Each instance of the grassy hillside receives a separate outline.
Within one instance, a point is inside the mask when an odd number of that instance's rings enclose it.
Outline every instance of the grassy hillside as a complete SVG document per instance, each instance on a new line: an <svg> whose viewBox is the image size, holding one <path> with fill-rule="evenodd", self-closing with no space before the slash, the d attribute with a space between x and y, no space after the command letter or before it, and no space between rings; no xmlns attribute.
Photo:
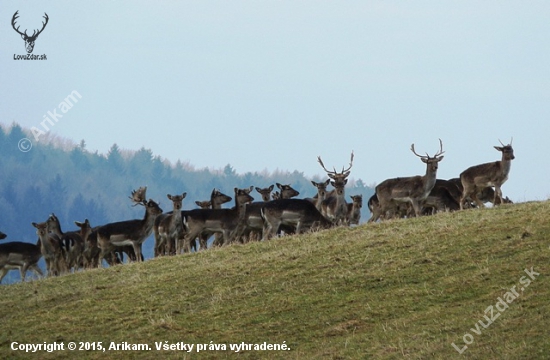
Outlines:
<svg viewBox="0 0 550 360"><path fill-rule="evenodd" d="M0 287L0 358L21 358L144 359L159 355L181 359L236 358L235 351L192 351L155 351L155 342L206 344L256 343L287 344L289 351L241 351L238 358L301 359L541 359L550 358L550 339L547 334L550 323L550 201L502 206L496 209L475 210L326 231L318 233L208 251L197 254L151 260L141 264L132 264ZM24 343L65 342L101 342L105 348L112 342L148 343L152 351L70 351L30 353L9 350L13 341ZM490 305L496 318L486 329L479 324L480 320L487 326L484 314L491 318ZM541 275L533 275L527 288L524 269L532 269ZM498 299L509 300L506 308ZM452 345L463 350L462 356Z"/></svg>

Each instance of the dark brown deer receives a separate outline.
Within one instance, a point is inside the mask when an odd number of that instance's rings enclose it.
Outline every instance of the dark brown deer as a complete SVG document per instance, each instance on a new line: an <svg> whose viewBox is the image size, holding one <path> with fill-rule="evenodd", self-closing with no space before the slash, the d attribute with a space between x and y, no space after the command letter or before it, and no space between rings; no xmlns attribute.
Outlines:
<svg viewBox="0 0 550 360"><path fill-rule="evenodd" d="M423 207L424 208L423 213L427 215L434 214L437 212L448 211L455 211L460 209L459 203L462 192L458 186L453 182L449 180L437 179L435 184L430 193L424 202Z"/></svg>
<svg viewBox="0 0 550 360"><path fill-rule="evenodd" d="M265 203L261 210L261 215L264 222L263 236L261 240L268 240L273 237L281 226L284 226L295 229L295 233L302 233L317 228L322 229L329 228L334 225L320 213L312 202L304 199L279 199Z"/></svg>
<svg viewBox="0 0 550 360"><path fill-rule="evenodd" d="M180 195L175 195L167 194L167 198L173 202L173 209L171 213L167 214L161 214L155 219L154 228L155 239L154 256L157 257L160 255L166 255L165 250L168 243L175 243L176 239L182 238L184 234L184 230L181 216L181 212L183 201L187 194L183 193Z"/></svg>
<svg viewBox="0 0 550 360"><path fill-rule="evenodd" d="M494 146L494 148L502 153L502 157L500 161L486 163L470 167L461 173L460 177L463 188L463 192L460 202L460 207L462 210L468 198L474 201L478 207L484 208L484 204L478 197L478 193L485 188L494 186L495 190L493 204L497 205L503 202L501 187L508 178L511 166L511 161L515 158L512 146L512 140L509 145L505 145L499 140L502 146Z"/></svg>
<svg viewBox="0 0 550 360"><path fill-rule="evenodd" d="M84 222L74 221L76 225L80 228L79 234L82 241L84 245L81 253L79 267L86 269L92 268L93 256L92 251L89 246L90 242L89 241L89 237L92 232L92 228L88 219L87 218ZM97 250L96 255L99 255L99 250L96 246ZM97 267L97 262L94 266Z"/></svg>
<svg viewBox="0 0 550 360"><path fill-rule="evenodd" d="M131 245L135 254L136 261L142 261L142 243L151 235L156 217L162 213L162 210L156 202L152 200L146 200L140 197L135 199L142 202L135 203L145 207L145 214L143 219L137 219L111 223L98 227L97 232L97 237L98 245L101 250L99 258L100 260L98 266L101 266L101 260L117 248L120 247Z"/></svg>
<svg viewBox="0 0 550 360"><path fill-rule="evenodd" d="M222 205L233 200L231 197L223 193L217 189L213 189L211 196L210 201L195 201L196 205L203 209L221 209ZM214 234L215 238L213 245L217 246L221 245L224 236L220 233L215 233L208 231L203 231L199 236L197 246L197 241L191 241L191 247L195 252L201 250L206 250L207 248L208 239Z"/></svg>
<svg viewBox="0 0 550 360"><path fill-rule="evenodd" d="M231 235L237 226L240 219L244 214L245 205L254 200L250 193L253 189L253 186L247 189L241 189L235 188L235 207L231 209L196 209L184 212L182 215L184 224L187 228L187 232L183 240L183 244L178 244L177 249L177 253L186 252L190 252L191 242L195 240L203 231L223 233L223 245L228 245L231 240Z"/></svg>
<svg viewBox="0 0 550 360"><path fill-rule="evenodd" d="M9 271L12 270L18 269L20 273L21 281L25 281L27 271L30 270L40 276L44 276L41 270L38 266L38 262L42 255L40 247L34 244L15 241L17 242L9 242L0 244L0 283ZM1 239L7 238L5 234L0 232L2 236Z"/></svg>
<svg viewBox="0 0 550 360"><path fill-rule="evenodd" d="M337 172L335 168L333 172L326 168L323 163L320 156L318 156L318 161L329 177L332 179L331 184L335 189L332 193L326 195L326 199L322 201L321 207L322 213L326 218L337 224L346 224L347 220L348 205L345 199L345 186L347 183L353 163L354 155L352 150L349 167L345 170L343 166L341 172Z"/></svg>
<svg viewBox="0 0 550 360"><path fill-rule="evenodd" d="M30 37L27 33L27 29L23 34L19 29L19 25L16 29L16 20L19 16L18 15L18 11L12 16L12 26L15 31L20 34L22 38L25 42L26 51L30 54L34 48L35 42L39 34L43 31L47 24L49 19L49 18L46 12L44 17L45 21L46 22L42 22L42 29L38 30L34 30L32 35Z"/></svg>
<svg viewBox="0 0 550 360"><path fill-rule="evenodd" d="M386 216L386 213L395 214L398 203L410 203L413 207L415 216L421 216L423 202L427 198L435 184L437 175L438 163L445 157L441 156L444 152L440 138L440 150L432 157L427 154L424 156L417 154L414 148L414 144L411 145L411 151L423 161L427 166L425 176L415 176L409 177L388 179L376 186L376 193L379 205L373 207L373 214L369 222L374 221L382 216Z"/></svg>

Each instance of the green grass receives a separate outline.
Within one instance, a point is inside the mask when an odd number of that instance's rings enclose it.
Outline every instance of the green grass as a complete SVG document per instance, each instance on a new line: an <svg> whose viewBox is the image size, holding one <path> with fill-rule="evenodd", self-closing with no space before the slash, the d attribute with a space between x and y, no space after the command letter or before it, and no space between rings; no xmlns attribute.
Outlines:
<svg viewBox="0 0 550 360"><path fill-rule="evenodd" d="M144 359L159 355L176 359L216 359L220 358L273 359L546 359L550 358L550 341L547 327L550 323L550 240L550 201L500 206L496 209L474 210L332 230L206 251L196 254L159 259L0 287L0 358L21 358ZM42 352L33 354L9 350L13 341L24 343L101 341L104 347L112 342L147 343L154 349L154 342L217 343L286 343L290 351L208 351L187 353L179 351ZM519 289L524 270L532 268L540 274L498 318L478 335L469 330L485 315L484 311L513 286ZM451 346L464 347L464 334L471 334L474 340L461 355Z"/></svg>

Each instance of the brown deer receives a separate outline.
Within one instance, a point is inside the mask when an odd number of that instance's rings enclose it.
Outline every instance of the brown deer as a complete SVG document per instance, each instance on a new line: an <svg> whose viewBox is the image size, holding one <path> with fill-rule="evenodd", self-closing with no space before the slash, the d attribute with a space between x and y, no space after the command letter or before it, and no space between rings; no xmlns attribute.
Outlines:
<svg viewBox="0 0 550 360"><path fill-rule="evenodd" d="M375 189L379 205L373 207L373 214L369 222L374 221L387 213L395 214L398 203L410 203L413 207L415 216L420 216L423 202L427 198L435 184L438 166L438 163L445 157L441 156L444 153L441 139L439 139L440 143L440 150L432 157L427 154L424 156L417 154L414 148L414 144L411 145L411 151L417 156L427 165L425 176L416 176L400 178L388 179L379 184Z"/></svg>
<svg viewBox="0 0 550 360"><path fill-rule="evenodd" d="M354 225L358 225L360 221L362 205L363 203L361 194L357 195L353 195L351 196L352 202L348 204L347 220L346 222L351 225L354 224Z"/></svg>
<svg viewBox="0 0 550 360"><path fill-rule="evenodd" d="M284 226L295 229L295 233L302 233L317 228L325 229L333 226L333 223L327 219L320 213L312 202L304 199L279 199L265 203L260 211L264 224L262 241L268 240L275 235L280 227Z"/></svg>
<svg viewBox="0 0 550 360"><path fill-rule="evenodd" d="M50 276L57 276L67 271L66 263L62 245L60 239L55 235L49 233L47 222L37 223L33 222L32 225L37 229L36 233L39 238L38 242L36 245L40 247L41 253L46 263L47 275Z"/></svg>
<svg viewBox="0 0 550 360"><path fill-rule="evenodd" d="M12 270L18 269L20 273L21 281L25 281L26 274L29 269L38 275L43 276L42 270L38 267L38 262L42 255L40 247L34 244L15 241L17 242L9 242L0 244L0 283L9 271ZM0 232L2 239L7 238L5 234Z"/></svg>
<svg viewBox="0 0 550 360"><path fill-rule="evenodd" d="M61 229L60 222L56 215L52 213L46 222L48 225L48 231L56 236L61 243L64 250L65 262L69 271L73 270L74 271L78 270L82 261L82 255L85 245L83 239L81 238L80 231L73 231L64 233Z"/></svg>
<svg viewBox="0 0 550 360"><path fill-rule="evenodd" d="M317 194L312 198L307 198L305 199L313 203L319 211L322 211L322 202L326 199L327 193L327 187L330 183L330 179L328 179L324 182L320 182L318 183L314 181L310 181L317 189Z"/></svg>
<svg viewBox="0 0 550 360"><path fill-rule="evenodd" d="M337 224L345 224L347 220L348 205L345 199L345 186L347 183L348 179L347 179L350 174L353 163L354 155L352 150L350 163L347 169L342 168L342 172L337 172L335 168L331 171L325 168L320 156L318 156L318 161L329 177L332 179L331 184L335 189L332 193L326 195L326 199L322 201L321 207L322 213L326 218Z"/></svg>
<svg viewBox="0 0 550 360"><path fill-rule="evenodd" d="M199 208L204 209L221 209L223 204L233 200L233 198L223 193L217 189L213 189L210 200L208 201L195 201L195 203ZM207 248L208 239L214 234L215 238L213 245L217 246L221 245L221 242L224 236L220 233L216 233L209 231L203 231L199 236L197 246L197 241L191 241L191 247L195 252L201 250L206 250Z"/></svg>
<svg viewBox="0 0 550 360"><path fill-rule="evenodd" d="M235 188L235 207L231 209L196 209L184 212L182 215L184 224L187 228L187 232L182 243L178 242L177 253L190 252L191 242L195 240L203 231L211 232L217 232L222 233L223 245L228 245L231 240L231 235L237 226L240 219L244 214L245 205L254 199L249 193L253 190L253 186L247 189L241 189Z"/></svg>
<svg viewBox="0 0 550 360"><path fill-rule="evenodd" d="M173 202L173 209L171 213L159 215L155 220L154 225L155 242L154 249L154 256L165 255L165 250L168 243L175 243L176 239L183 237L184 231L181 215L181 211L183 203L183 199L187 196L186 192L179 195L175 195L167 194L167 198Z"/></svg>
<svg viewBox="0 0 550 360"><path fill-rule="evenodd" d="M462 192L458 186L453 182L449 180L437 179L435 184L430 193L423 204L423 214L428 215L443 211L455 211L460 209L459 203Z"/></svg>
<svg viewBox="0 0 550 360"><path fill-rule="evenodd" d="M142 261L142 243L151 235L156 217L162 213L162 210L156 202L151 199L147 201L144 197L138 197L133 201L138 200L137 204L145 207L145 214L143 219L130 220L106 224L97 228L97 239L98 245L101 251L99 258L100 260L98 266L101 266L101 260L119 247L131 245L135 254L135 261Z"/></svg>
<svg viewBox="0 0 550 360"><path fill-rule="evenodd" d="M261 209L269 200L269 195L267 191L269 188L269 193L273 190L273 184L268 188L264 189L260 192L257 187L256 189L262 196L263 201L255 202L246 205L245 213L238 225L232 236L232 241L238 240L242 243L248 242L252 239L259 239L264 227L264 222L261 216ZM284 184L276 183L277 187L282 191L277 193L281 199L289 199L298 195L300 193L289 184ZM284 232L291 233L295 229L283 226Z"/></svg>
<svg viewBox="0 0 550 360"><path fill-rule="evenodd" d="M478 197L478 193L485 188L494 186L495 190L493 204L497 205L503 202L501 187L508 178L511 166L511 161L515 158L512 146L512 139L509 145L505 145L499 140L502 146L494 146L494 148L502 153L502 157L500 161L486 163L470 167L461 173L460 177L463 188L463 192L460 202L460 209L464 209L464 205L468 198L472 199L478 207L484 208L484 204Z"/></svg>

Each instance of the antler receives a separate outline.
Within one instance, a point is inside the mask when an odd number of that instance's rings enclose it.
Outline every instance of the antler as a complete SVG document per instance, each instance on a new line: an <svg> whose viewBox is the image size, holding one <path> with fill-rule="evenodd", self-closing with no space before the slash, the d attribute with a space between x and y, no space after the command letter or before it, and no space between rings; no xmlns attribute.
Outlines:
<svg viewBox="0 0 550 360"><path fill-rule="evenodd" d="M342 167L342 172L341 172L342 174L346 172L350 171L350 170L352 167L354 156L354 154L353 149L351 153L350 163L348 168L344 170L344 167Z"/></svg>
<svg viewBox="0 0 550 360"><path fill-rule="evenodd" d="M15 31L21 35L23 35L27 36L26 33L27 32L23 33L18 30L20 26L16 27L18 28L15 27L16 23L16 19L19 18L18 13L18 11L16 11L12 18L12 26Z"/></svg>
<svg viewBox="0 0 550 360"><path fill-rule="evenodd" d="M43 22L43 26L41 30L36 33L38 34L34 35L33 33L33 36L37 36L43 31L46 26L48 22L49 18L46 12L44 17L43 15L43 18L45 18L45 22Z"/></svg>
<svg viewBox="0 0 550 360"><path fill-rule="evenodd" d="M427 153L426 156L417 154L414 147L414 143L412 144L411 145L411 151L417 156L421 158L426 158L430 156Z"/></svg>
<svg viewBox="0 0 550 360"><path fill-rule="evenodd" d="M444 152L442 148L442 141L439 137L440 146L440 150L433 156L436 157L437 157L443 154Z"/></svg>
<svg viewBox="0 0 550 360"><path fill-rule="evenodd" d="M131 196L129 198L135 203L133 206L139 205L143 205L146 201L146 194L147 186L143 187L141 187L137 190L132 190Z"/></svg>
<svg viewBox="0 0 550 360"><path fill-rule="evenodd" d="M335 174L333 175L337 174L336 170L332 171L331 171L327 169L326 168L323 163L320 156L318 156L318 161L323 168L327 173L327 174L331 175L329 174Z"/></svg>
<svg viewBox="0 0 550 360"><path fill-rule="evenodd" d="M440 144L440 148L438 152L432 157L431 158L427 152L425 156L424 155L420 155L416 153L414 146L414 142L411 146L411 151L417 156L424 159L428 159L437 157L443 154L444 152L442 148L442 141L443 140L439 139Z"/></svg>

